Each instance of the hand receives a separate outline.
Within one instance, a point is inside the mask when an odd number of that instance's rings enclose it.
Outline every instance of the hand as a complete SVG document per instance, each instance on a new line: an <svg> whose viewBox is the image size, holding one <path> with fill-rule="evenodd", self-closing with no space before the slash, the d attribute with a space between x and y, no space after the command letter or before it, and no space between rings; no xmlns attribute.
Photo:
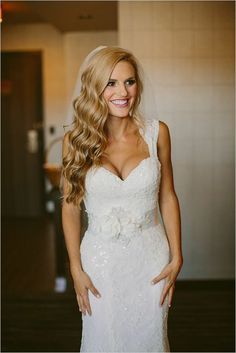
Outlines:
<svg viewBox="0 0 236 353"><path fill-rule="evenodd" d="M166 265L160 274L150 282L154 285L161 280L165 278L166 278L166 282L160 298L160 304L161 306L164 302L167 294L169 291L168 300L168 304L170 308L172 302L175 286L175 282L183 263L183 260L179 260L177 261L173 259L170 263Z"/></svg>
<svg viewBox="0 0 236 353"><path fill-rule="evenodd" d="M86 309L88 313L91 317L92 313L88 295L88 289L98 298L102 296L94 286L90 278L86 272L82 271L77 274L77 275L73 277L74 283L74 287L76 294L77 301L79 306L79 310L85 315L86 315Z"/></svg>

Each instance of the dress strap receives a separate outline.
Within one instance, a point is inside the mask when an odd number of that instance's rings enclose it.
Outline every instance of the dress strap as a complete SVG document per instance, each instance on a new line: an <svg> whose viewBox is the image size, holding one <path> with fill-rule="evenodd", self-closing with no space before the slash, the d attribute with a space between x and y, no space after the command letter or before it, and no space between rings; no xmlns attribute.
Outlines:
<svg viewBox="0 0 236 353"><path fill-rule="evenodd" d="M148 145L149 149L150 156L158 159L157 150L157 143L159 132L159 120L158 120L154 119L156 120L146 120L145 123L145 131L144 131L141 129L139 130L141 134L145 140Z"/></svg>
<svg viewBox="0 0 236 353"><path fill-rule="evenodd" d="M149 120L147 121L146 132L146 137L149 147L149 149L151 157L153 157L158 158L157 151L157 143L159 132L159 120Z"/></svg>

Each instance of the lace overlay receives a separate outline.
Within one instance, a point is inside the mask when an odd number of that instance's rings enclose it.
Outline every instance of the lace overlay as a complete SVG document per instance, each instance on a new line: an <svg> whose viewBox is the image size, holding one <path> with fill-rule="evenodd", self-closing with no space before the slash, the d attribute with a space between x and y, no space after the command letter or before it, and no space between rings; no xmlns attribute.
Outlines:
<svg viewBox="0 0 236 353"><path fill-rule="evenodd" d="M161 175L161 165L158 159L156 145L159 128L159 121L148 121L144 132L140 130L149 148L150 157L145 159L123 180L102 167L96 170L90 169L86 177L86 192L84 200L88 217L89 224L81 243L80 249L83 268L89 275L102 297L98 299L89 290L89 297L93 316L82 316L83 322L82 338L80 352L170 352L167 330L168 314L168 295L163 306L159 306L160 296L166 280L162 280L155 285L150 284L152 278L158 275L169 260L169 246L165 230L157 218L158 197Z"/></svg>

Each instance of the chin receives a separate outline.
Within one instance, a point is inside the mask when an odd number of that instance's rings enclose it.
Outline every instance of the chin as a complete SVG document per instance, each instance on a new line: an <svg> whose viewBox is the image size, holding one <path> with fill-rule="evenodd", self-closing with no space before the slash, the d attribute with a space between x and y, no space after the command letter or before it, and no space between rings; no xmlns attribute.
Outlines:
<svg viewBox="0 0 236 353"><path fill-rule="evenodd" d="M115 110L113 109L109 110L109 115L112 116L123 118L128 117L131 110L131 108L127 109L123 109L123 112L120 108L120 111Z"/></svg>
<svg viewBox="0 0 236 353"><path fill-rule="evenodd" d="M121 118L127 118L125 117L129 116L129 110L127 113L123 112L125 113L121 113L109 112L109 116L111 116Z"/></svg>

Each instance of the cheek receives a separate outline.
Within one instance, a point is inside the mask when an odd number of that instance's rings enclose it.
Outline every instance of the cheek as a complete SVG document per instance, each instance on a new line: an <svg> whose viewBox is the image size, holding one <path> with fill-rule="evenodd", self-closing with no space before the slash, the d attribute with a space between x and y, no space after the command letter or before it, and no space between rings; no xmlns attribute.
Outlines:
<svg viewBox="0 0 236 353"><path fill-rule="evenodd" d="M112 95L112 93L110 89L106 88L104 91L103 95L104 99L108 102L110 99Z"/></svg>
<svg viewBox="0 0 236 353"><path fill-rule="evenodd" d="M138 92L137 87L138 86L132 86L131 88L130 86L129 92L132 97L136 97L137 95L137 90Z"/></svg>

